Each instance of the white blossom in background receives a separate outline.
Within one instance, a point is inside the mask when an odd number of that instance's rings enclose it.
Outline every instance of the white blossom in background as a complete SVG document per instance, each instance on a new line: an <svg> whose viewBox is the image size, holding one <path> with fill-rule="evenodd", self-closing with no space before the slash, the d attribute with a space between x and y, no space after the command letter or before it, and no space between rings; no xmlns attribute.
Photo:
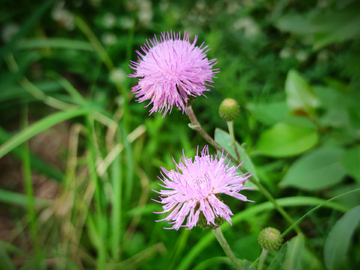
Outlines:
<svg viewBox="0 0 360 270"><path fill-rule="evenodd" d="M116 16L114 14L110 13L106 13L103 18L103 26L106 28L110 29L114 27L116 22Z"/></svg>
<svg viewBox="0 0 360 270"><path fill-rule="evenodd" d="M52 18L61 26L67 29L68 30L73 30L74 28L74 17L72 13L66 9L64 7L65 2L63 1L59 1L55 6L52 12Z"/></svg>
<svg viewBox="0 0 360 270"><path fill-rule="evenodd" d="M236 12L237 10L241 8L240 4L239 4L235 2L230 1L227 5L227 12L228 14L232 14Z"/></svg>
<svg viewBox="0 0 360 270"><path fill-rule="evenodd" d="M115 68L115 70L114 68L110 74L110 77L113 82L116 83L123 83L126 79L127 75L123 69L119 68Z"/></svg>
<svg viewBox="0 0 360 270"><path fill-rule="evenodd" d="M319 52L317 56L317 61L322 62L324 62L328 60L329 56L328 52L324 50L320 52Z"/></svg>
<svg viewBox="0 0 360 270"><path fill-rule="evenodd" d="M139 0L137 1L138 7L138 18L140 23L145 26L149 25L152 21L153 17L152 4L150 1L146 0Z"/></svg>
<svg viewBox="0 0 360 270"><path fill-rule="evenodd" d="M2 40L6 43L10 41L19 31L19 26L13 23L12 23L5 25L2 29L2 34L1 32L2 38Z"/></svg>
<svg viewBox="0 0 360 270"><path fill-rule="evenodd" d="M161 2L159 5L159 7L162 12L166 12L167 11L169 7L169 3L167 2Z"/></svg>
<svg viewBox="0 0 360 270"><path fill-rule="evenodd" d="M257 24L252 18L248 17L244 17L234 22L233 26L236 31L239 30L243 30L244 32L245 37L250 38L252 38L256 36L260 33L260 28Z"/></svg>
<svg viewBox="0 0 360 270"><path fill-rule="evenodd" d="M135 23L135 22L132 18L128 17L124 17L120 19L120 24L123 29L129 29L133 28L133 27Z"/></svg>
<svg viewBox="0 0 360 270"><path fill-rule="evenodd" d="M206 5L205 1L201 0L200 0L196 2L196 7L200 10L201 10L205 9Z"/></svg>
<svg viewBox="0 0 360 270"><path fill-rule="evenodd" d="M308 58L308 53L302 50L300 50L296 52L295 57L299 62L305 62Z"/></svg>
<svg viewBox="0 0 360 270"><path fill-rule="evenodd" d="M114 45L116 43L117 39L115 34L108 32L110 33L106 33L102 34L101 39L103 43L104 44L108 46Z"/></svg>
<svg viewBox="0 0 360 270"><path fill-rule="evenodd" d="M293 52L293 50L292 49L288 47L285 47L280 51L279 56L279 57L283 59L288 58L291 56L292 56Z"/></svg>

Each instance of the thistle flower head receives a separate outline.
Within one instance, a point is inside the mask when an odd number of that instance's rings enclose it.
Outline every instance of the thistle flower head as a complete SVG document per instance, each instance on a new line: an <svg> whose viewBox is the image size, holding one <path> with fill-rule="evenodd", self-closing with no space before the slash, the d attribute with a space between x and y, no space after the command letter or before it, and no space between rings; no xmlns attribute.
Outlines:
<svg viewBox="0 0 360 270"><path fill-rule="evenodd" d="M174 225L170 229L174 229L178 230L181 226L190 229L197 225L200 215L205 217L207 225L219 226L214 221L221 218L231 223L232 212L228 206L220 200L219 195L224 194L243 201L250 201L244 196L238 192L245 189L250 189L242 186L251 175L247 173L240 176L236 171L238 167L230 166L230 161L226 164L226 156L218 152L215 156L209 155L209 151L206 145L201 153L196 155L194 159L187 158L183 152L182 162L181 159L178 164L174 161L176 165L176 170L168 171L162 167L161 178L159 177L163 184L158 184L166 190L154 191L160 194L160 201L155 201L163 204L164 211L157 213L170 213L167 217L163 219ZM183 224L186 218L186 222L183 226Z"/></svg>
<svg viewBox="0 0 360 270"><path fill-rule="evenodd" d="M136 77L140 78L138 84L132 88L138 102L142 102L146 100L151 100L148 105L153 104L149 114L156 112L164 112L163 116L175 106L185 112L190 95L194 97L204 95L203 92L209 91L208 87L218 70L212 67L217 63L216 59L208 60L205 54L210 50L202 43L200 47L195 45L197 41L197 35L192 43L190 43L189 34L185 32L181 40L181 33L169 32L161 34L160 41L156 36L151 41L147 40L146 44L141 48L142 52L136 51L139 56L138 62L132 61L130 67L135 70L135 74L130 74L129 77Z"/></svg>

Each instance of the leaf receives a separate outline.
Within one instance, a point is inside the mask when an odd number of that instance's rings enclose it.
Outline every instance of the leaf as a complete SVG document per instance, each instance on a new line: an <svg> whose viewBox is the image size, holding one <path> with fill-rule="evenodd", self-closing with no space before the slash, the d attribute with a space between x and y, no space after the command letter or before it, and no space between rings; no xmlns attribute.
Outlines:
<svg viewBox="0 0 360 270"><path fill-rule="evenodd" d="M266 125L270 126L282 121L286 120L288 118L290 111L288 107L285 102L273 102L275 103L263 104L248 104L246 109L250 110L256 119Z"/></svg>
<svg viewBox="0 0 360 270"><path fill-rule="evenodd" d="M360 23L359 6L355 3L356 4L348 7L348 8L340 10L336 9L333 10L324 14L319 14L313 18L311 22L314 35L314 42L313 47L315 51L329 44L342 42L346 40L355 38L360 35Z"/></svg>
<svg viewBox="0 0 360 270"><path fill-rule="evenodd" d="M358 146L348 150L343 154L342 159L342 164L344 167L348 175L352 176L356 181L360 182L360 147Z"/></svg>
<svg viewBox="0 0 360 270"><path fill-rule="evenodd" d="M331 230L325 242L324 251L324 262L328 269L342 269L341 265L345 258L345 256L349 247L352 236L360 220L360 206L357 206L348 212L341 218L337 221Z"/></svg>
<svg viewBox="0 0 360 270"><path fill-rule="evenodd" d="M29 17L23 24L23 25L19 31L12 39L12 40L0 49L0 59L3 59L3 56L8 54L9 53L10 53L16 48L18 44L26 35L36 23L42 16L45 12L51 5L54 1L55 0L47 0L42 3L38 9L34 12L29 12Z"/></svg>
<svg viewBox="0 0 360 270"><path fill-rule="evenodd" d="M304 110L305 112L312 113L314 108L318 107L318 103L319 103L317 98L314 94L312 88L306 81L298 72L294 70L290 70L288 73L285 84L285 90L287 97L286 101L290 109L294 111L300 110Z"/></svg>
<svg viewBox="0 0 360 270"><path fill-rule="evenodd" d="M303 156L293 163L280 184L282 186L288 186L297 187L301 189L310 190L322 189L340 182L346 173L340 162L341 157L344 151L339 148L319 148L308 154Z"/></svg>
<svg viewBox="0 0 360 270"><path fill-rule="evenodd" d="M317 132L311 128L292 125L285 123L281 122L272 127L261 134L257 144L257 150L262 154L267 156L276 157L285 157L297 155L304 152L308 150L317 144L319 139Z"/></svg>
<svg viewBox="0 0 360 270"><path fill-rule="evenodd" d="M233 156L236 157L235 151L233 146L232 145L231 140L232 142L230 135L226 132L218 128L216 128L215 133L215 141L220 144L223 148ZM241 167L244 167L247 171L251 173L256 180L259 181L255 168L250 158L247 154L245 149L237 142L236 141L236 145L241 161L245 161L239 169L241 170Z"/></svg>
<svg viewBox="0 0 360 270"><path fill-rule="evenodd" d="M29 199L26 195L6 190L2 189L0 189L0 201L1 203L5 203L13 205L18 205L22 206L27 207L29 203ZM52 201L51 200L36 198L35 197L34 202L36 207L45 207L51 205Z"/></svg>
<svg viewBox="0 0 360 270"><path fill-rule="evenodd" d="M51 178L57 180L55 181L61 182L64 177L64 174L58 168L51 165L45 162L36 155L32 153L30 153L30 155L31 167L35 170L46 175ZM0 127L0 143L2 143L10 139L11 135L6 132L5 130ZM22 151L24 150L20 147L18 147L12 150L12 152L13 156L18 157L16 158L21 159L23 154Z"/></svg>
<svg viewBox="0 0 360 270"><path fill-rule="evenodd" d="M0 240L0 269L15 270L16 268L12 261L10 256L9 255L2 242Z"/></svg>
<svg viewBox="0 0 360 270"><path fill-rule="evenodd" d="M17 134L0 146L0 158L21 144L37 134L60 122L91 112L90 108L86 109L78 108L62 112L58 112L44 118L29 126Z"/></svg>
<svg viewBox="0 0 360 270"><path fill-rule="evenodd" d="M277 19L276 26L280 31L285 32L289 32L296 35L302 36L307 42L308 43L312 43L312 36L310 31L308 30L311 28L310 19L312 15L311 12L307 14L286 14L282 16L281 16L278 21Z"/></svg>
<svg viewBox="0 0 360 270"><path fill-rule="evenodd" d="M45 39L41 38L43 39L35 39L25 40L19 43L17 50L18 49L24 49L45 48L57 48L72 49L79 50L94 51L92 45L88 42L83 41L79 40L66 39L62 38L55 38Z"/></svg>
<svg viewBox="0 0 360 270"><path fill-rule="evenodd" d="M276 256L272 261L267 269L268 270L280 270L283 264L286 257L287 252L288 248L288 243L285 243L281 248Z"/></svg>
<svg viewBox="0 0 360 270"><path fill-rule="evenodd" d="M289 270L297 270L301 262L302 254L303 251L305 247L305 239L303 235L299 233L296 237L292 238L289 242L288 248L288 252L286 258L285 265L284 269Z"/></svg>

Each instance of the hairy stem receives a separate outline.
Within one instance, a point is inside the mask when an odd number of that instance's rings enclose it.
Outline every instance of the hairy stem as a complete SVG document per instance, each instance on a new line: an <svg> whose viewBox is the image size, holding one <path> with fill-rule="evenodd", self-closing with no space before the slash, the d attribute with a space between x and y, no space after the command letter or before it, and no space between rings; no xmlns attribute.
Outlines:
<svg viewBox="0 0 360 270"><path fill-rule="evenodd" d="M265 259L267 255L268 251L264 249L262 249L262 251L259 262L257 270L262 270Z"/></svg>
<svg viewBox="0 0 360 270"><path fill-rule="evenodd" d="M243 269L239 261L236 257L232 251L225 238L219 226L215 229L212 229L212 231L217 239L219 243L223 249L225 253L232 263L235 268L239 270L239 269L242 270Z"/></svg>
<svg viewBox="0 0 360 270"><path fill-rule="evenodd" d="M228 121L230 122L227 122L228 127L230 136L232 140L232 144L234 148L235 153L237 158L237 161L240 161L241 160L236 146L236 142L234 132L233 125L233 121Z"/></svg>

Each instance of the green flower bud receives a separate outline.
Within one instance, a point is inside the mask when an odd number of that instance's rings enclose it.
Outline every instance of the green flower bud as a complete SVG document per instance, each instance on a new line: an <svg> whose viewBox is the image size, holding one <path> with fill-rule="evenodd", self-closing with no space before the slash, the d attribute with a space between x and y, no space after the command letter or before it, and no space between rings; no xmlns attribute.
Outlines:
<svg viewBox="0 0 360 270"><path fill-rule="evenodd" d="M219 108L219 112L220 116L223 120L228 122L232 121L239 115L240 111L240 107L238 103L233 99L224 99Z"/></svg>
<svg viewBox="0 0 360 270"><path fill-rule="evenodd" d="M205 216L204 216L202 212L200 212L199 219L197 224L198 224L200 228L205 229L215 229L217 228L224 223L224 219L221 217L217 216L214 221L217 226L213 225L212 223L208 224L207 225L207 220Z"/></svg>
<svg viewBox="0 0 360 270"><path fill-rule="evenodd" d="M282 244L282 239L280 231L276 229L271 227L268 227L264 229L259 233L258 240L259 243L262 248L269 251L278 250Z"/></svg>

